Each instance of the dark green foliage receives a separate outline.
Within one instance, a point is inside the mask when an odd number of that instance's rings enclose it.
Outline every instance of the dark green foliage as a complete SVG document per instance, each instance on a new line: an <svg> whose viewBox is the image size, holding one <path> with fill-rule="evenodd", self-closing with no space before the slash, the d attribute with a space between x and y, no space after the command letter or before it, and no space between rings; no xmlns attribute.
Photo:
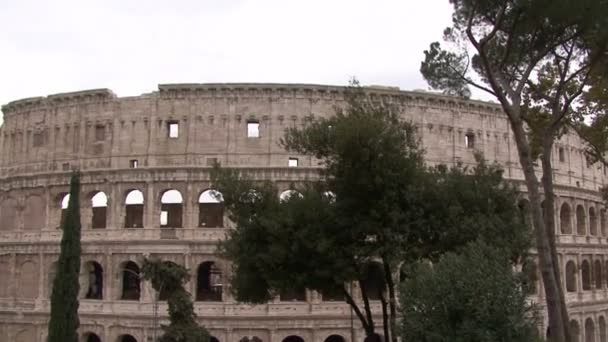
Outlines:
<svg viewBox="0 0 608 342"><path fill-rule="evenodd" d="M65 219L61 228L63 230L60 255L57 264L57 268L52 290L50 319L48 329L48 342L78 342L77 330L79 326L78 309L79 278L81 249L81 229L79 203L80 188L79 173L72 173L70 184L70 196Z"/></svg>
<svg viewBox="0 0 608 342"><path fill-rule="evenodd" d="M418 260L422 258L436 258L447 251L456 250L471 241L481 238L498 247L508 249L515 260L527 250L527 227L518 211L516 191L502 180L502 173L498 168L481 163L474 169L436 167L429 170L423 165L423 152L419 147L413 126L400 120L393 107L367 95L358 87L347 94L348 105L331 118L314 120L301 128L289 128L281 143L287 150L316 157L325 164L321 179L296 188L300 194L281 202L278 197L278 190L272 183L251 181L248 174L233 170L216 168L212 175L213 187L223 193L226 207L236 228L221 246L224 256L234 263L234 275L231 281L239 301L264 303L278 292L308 288L325 293L343 293L369 336L374 334L374 321L367 301L370 296L380 296L383 309L392 310L383 318L385 327L394 326L387 318L396 319L396 304L395 284L390 276L404 260ZM363 290L370 275L379 285L380 293L363 293L363 304L351 303L345 283L356 282ZM370 268L370 262L377 262L381 267Z"/></svg>
<svg viewBox="0 0 608 342"><path fill-rule="evenodd" d="M523 342L541 341L537 336L536 325L537 314L535 308L529 304L523 291L522 275L514 272L508 253L478 241L467 245L460 254L450 252L442 256L438 262L432 266L427 262L418 263L411 268L409 277L401 286L402 336L405 341L452 342Z"/></svg>
<svg viewBox="0 0 608 342"><path fill-rule="evenodd" d="M151 281L152 286L157 292L161 292L167 295L168 310L170 323L168 326L163 325L162 328L164 332L158 341L163 342L208 342L210 338L209 334L206 329L198 325L193 307L192 299L190 293L185 290L183 284L189 280L190 276L187 269L180 265L170 262L158 260L152 260L146 259L143 264L142 269L142 278Z"/></svg>

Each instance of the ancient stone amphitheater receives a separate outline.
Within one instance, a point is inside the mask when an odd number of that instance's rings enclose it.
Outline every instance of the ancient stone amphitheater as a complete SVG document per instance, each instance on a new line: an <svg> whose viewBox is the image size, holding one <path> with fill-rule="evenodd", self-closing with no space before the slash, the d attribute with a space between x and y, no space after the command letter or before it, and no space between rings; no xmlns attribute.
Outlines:
<svg viewBox="0 0 608 342"><path fill-rule="evenodd" d="M83 245L80 306L82 341L149 342L160 332L156 327L166 320L166 304L137 276L143 256L157 255L190 268L194 277L188 284L200 322L207 327L217 341L312 342L363 341L363 333L347 305L312 291L280 295L268 304L253 306L237 303L231 296L226 280L231 266L216 255L216 245L231 227L215 197L209 195L209 169L216 162L232 167L247 168L259 179L273 179L283 191L292 184L317 177L319 166L312 158L287 153L276 144L286 128L331 114L343 101L344 87L290 84L179 84L158 86L158 91L134 97L117 97L108 89L89 90L14 101L2 107L4 122L0 134L0 341L45 341L49 307L49 291L54 275L61 233L58 229L66 203L70 170L82 170L82 241ZM580 341L606 341L606 319L608 315L608 235L605 210L598 189L608 181L604 167L587 164L579 137L569 134L557 141L553 155L557 195L557 234L560 262L572 320L571 324ZM368 87L370 94L400 104L403 117L415 123L427 153L428 164L473 163L473 151L482 151L487 159L501 163L507 176L521 186L522 174L507 120L497 105L421 92L407 92L385 87ZM543 304L543 293L535 267L529 273L537 288L533 299Z"/></svg>

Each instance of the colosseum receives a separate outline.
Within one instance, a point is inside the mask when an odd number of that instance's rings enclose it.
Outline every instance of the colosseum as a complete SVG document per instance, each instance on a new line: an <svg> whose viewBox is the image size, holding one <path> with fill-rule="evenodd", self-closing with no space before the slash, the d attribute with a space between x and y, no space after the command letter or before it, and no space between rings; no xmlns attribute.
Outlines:
<svg viewBox="0 0 608 342"><path fill-rule="evenodd" d="M231 227L216 196L209 196L209 172L213 163L250 170L256 178L273 180L281 190L289 190L289 185L318 176L319 164L309 157L289 154L276 143L286 127L304 124L316 117L329 116L343 103L345 87L292 84L159 84L158 91L133 97L118 97L105 88L16 100L2 107L4 122L0 130L0 301L0 341L32 342L45 340L50 305L49 294L59 253L60 225L66 204L70 171L79 168L82 173L81 213L83 246L80 303L80 332L82 342L148 342L160 333L159 324L166 321L166 303L159 301L149 284L137 278L143 257L153 255L184 265L193 275L187 286L195 299L195 312L217 342L328 342L363 341L363 331L346 304L312 291L279 296L267 304L254 306L236 302L230 293L227 280L231 265L217 256L216 245ZM556 143L553 155L556 186L557 245L573 330L582 342L607 342L606 321L608 314L608 241L606 214L599 190L608 180L605 168L587 163L579 137L568 133ZM367 92L398 104L404 118L416 124L429 164L474 163L473 151L482 151L486 159L502 164L506 176L522 188L522 200L526 199L515 146L505 115L497 105L418 91L408 92L389 87L367 87ZM532 266L531 276L536 288L532 299L542 304L544 300L539 272Z"/></svg>

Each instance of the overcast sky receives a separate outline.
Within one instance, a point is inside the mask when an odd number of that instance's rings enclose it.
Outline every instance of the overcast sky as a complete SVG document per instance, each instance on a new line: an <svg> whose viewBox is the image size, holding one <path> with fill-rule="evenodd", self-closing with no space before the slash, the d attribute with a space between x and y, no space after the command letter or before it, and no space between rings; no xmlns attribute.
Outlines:
<svg viewBox="0 0 608 342"><path fill-rule="evenodd" d="M427 85L418 72L424 49L433 41L441 39L443 29L450 24L451 9L448 0L409 1L399 0L150 0L143 1L128 0L3 0L0 6L0 104L21 98L94 88L110 88L119 96L136 95L156 90L159 83L250 82L311 83L344 85L354 75L363 83L398 86L403 89L426 89Z"/></svg>

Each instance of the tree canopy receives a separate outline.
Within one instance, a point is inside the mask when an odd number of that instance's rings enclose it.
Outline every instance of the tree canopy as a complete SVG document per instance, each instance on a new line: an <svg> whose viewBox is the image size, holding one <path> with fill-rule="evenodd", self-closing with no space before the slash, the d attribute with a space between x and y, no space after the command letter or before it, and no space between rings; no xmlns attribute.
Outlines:
<svg viewBox="0 0 608 342"><path fill-rule="evenodd" d="M196 318L190 293L183 286L190 278L189 271L182 266L172 262L155 259L145 259L142 268L142 278L150 281L157 294L165 294L167 298L169 318L170 322L168 326L162 325L163 333L159 340L161 342L209 342L210 336L206 329L202 327L196 322Z"/></svg>
<svg viewBox="0 0 608 342"><path fill-rule="evenodd" d="M454 7L453 24L444 31L444 45L434 41L426 52L420 70L430 86L454 95L469 96L473 87L495 97L501 105L510 123L525 178L536 237L536 243L546 296L550 327L556 341L568 341L568 315L561 283L555 244L554 221L555 212L552 159L553 142L569 130L576 130L586 142L591 158L602 159L606 146L605 107L601 105L608 60L608 0L449 0ZM535 173L535 161L539 157L542 163L542 185L546 206L546 216L542 216L540 183ZM597 113L590 118L592 130L583 124L585 113Z"/></svg>
<svg viewBox="0 0 608 342"><path fill-rule="evenodd" d="M476 241L468 244L458 253L450 252L444 255L432 266L427 262L416 263L411 267L410 276L401 286L402 337L407 341L460 342L498 342L502 341L519 342L539 341L536 326L538 317L536 309L527 299L522 275L514 271L507 252L501 249Z"/></svg>
<svg viewBox="0 0 608 342"><path fill-rule="evenodd" d="M481 162L476 168L468 169L461 166L429 168L424 166L423 155L413 124L401 120L398 108L368 96L360 87L346 92L346 105L330 118L319 118L302 127L288 129L281 143L287 150L317 158L324 167L320 172L320 179L291 186L295 192L287 198L279 199L277 186L269 181L253 181L249 175L237 169L215 169L212 178L213 187L222 193L230 218L237 226L221 246L224 255L234 263L233 288L239 301L264 303L281 291L312 289L328 294L340 293L353 308L368 336L376 336L369 298L379 298L383 309L384 334L396 340L396 332L387 330L396 326L396 300L394 275L403 261L435 257L481 237L508 250L516 260L528 249L527 227L518 211L516 189L504 182L500 169ZM349 284L355 282L363 302L355 302Z"/></svg>

